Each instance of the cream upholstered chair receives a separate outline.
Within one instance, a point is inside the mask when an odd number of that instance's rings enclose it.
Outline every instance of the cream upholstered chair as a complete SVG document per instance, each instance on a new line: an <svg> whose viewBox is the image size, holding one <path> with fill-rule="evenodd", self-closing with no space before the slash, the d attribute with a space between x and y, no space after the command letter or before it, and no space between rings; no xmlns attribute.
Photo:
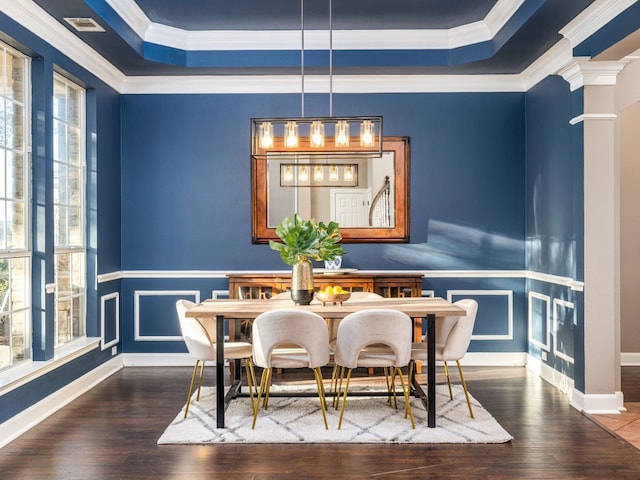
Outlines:
<svg viewBox="0 0 640 480"><path fill-rule="evenodd" d="M454 304L466 310L466 316L458 317L445 317L444 321L440 322L436 331L436 360L444 362L444 369L448 384L450 398L453 399L451 383L447 361L456 361L471 418L474 417L460 362L466 353L470 343L478 308L478 302L472 299L463 299ZM419 360L427 361L427 346L425 341L412 344L412 363Z"/></svg>
<svg viewBox="0 0 640 480"><path fill-rule="evenodd" d="M374 367L391 368L391 380L387 383L391 395L395 396L395 379L397 375L400 379L405 400L405 414L410 416L412 427L416 428L410 404L410 389L409 382L405 382L401 369L409 364L411 356L412 333L413 323L411 318L402 312L390 309L381 309L360 310L345 316L339 324L336 343L335 362L340 368L340 386L337 390L337 397L342 396L342 406L338 426L339 430L341 427L347 399L350 379L353 369L359 367ZM375 349L367 350L368 346L384 344L385 349ZM342 384L346 371L346 382L342 393Z"/></svg>
<svg viewBox="0 0 640 480"><path fill-rule="evenodd" d="M267 409L273 368L309 368L313 370L325 426L328 430L326 414L326 403L321 368L329 362L328 332L325 321L319 314L306 311L286 308L265 312L257 316L253 323L253 360L254 364L264 369L261 378L257 401L254 406L254 416L252 428L255 428L260 406L260 399L264 394L264 408ZM295 344L297 348L290 347Z"/></svg>
<svg viewBox="0 0 640 480"><path fill-rule="evenodd" d="M182 335L190 355L196 360L188 393L184 417L187 417L196 379L198 367L200 366L200 374L198 382L198 391L196 400L199 400L205 365L207 361L216 362L217 357L215 321L205 323L196 318L186 316L186 311L195 306L194 302L182 299L176 302L176 306ZM253 390L255 386L255 377L252 362L252 344L243 342L224 342L224 358L229 360L244 359L248 385L253 406ZM218 382L224 379L217 379Z"/></svg>

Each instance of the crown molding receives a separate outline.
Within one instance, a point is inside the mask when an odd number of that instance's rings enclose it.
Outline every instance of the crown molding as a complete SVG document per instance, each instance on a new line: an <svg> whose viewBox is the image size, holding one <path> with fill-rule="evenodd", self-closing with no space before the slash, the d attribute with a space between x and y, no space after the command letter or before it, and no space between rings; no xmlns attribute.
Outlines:
<svg viewBox="0 0 640 480"><path fill-rule="evenodd" d="M50 16L31 0L2 0L1 4L3 13L30 31L36 33L41 39L116 90L121 91L124 85L126 77L117 69L96 51L81 41L71 32Z"/></svg>
<svg viewBox="0 0 640 480"><path fill-rule="evenodd" d="M332 30L334 50L392 50L451 49L492 40L519 9L525 0L498 0L486 17L480 21L448 29L378 30ZM284 30L244 31L191 31L152 22L133 0L105 0L129 27L145 42L188 51L215 50L301 50L301 35L299 31ZM329 49L329 30L308 30L304 32L305 48L312 49Z"/></svg>
<svg viewBox="0 0 640 480"><path fill-rule="evenodd" d="M520 75L343 75L337 76L333 75L333 93L352 93L356 94L379 93L487 92L524 92L524 84ZM269 94L301 93L301 78L297 75L291 76L184 76L128 77L121 93L130 94L241 94L258 93ZM305 75L305 93L329 93L329 76Z"/></svg>
<svg viewBox="0 0 640 480"><path fill-rule="evenodd" d="M569 40L572 47L580 44L590 36L638 1L639 0L596 0L592 5L582 12L563 28L559 33Z"/></svg>

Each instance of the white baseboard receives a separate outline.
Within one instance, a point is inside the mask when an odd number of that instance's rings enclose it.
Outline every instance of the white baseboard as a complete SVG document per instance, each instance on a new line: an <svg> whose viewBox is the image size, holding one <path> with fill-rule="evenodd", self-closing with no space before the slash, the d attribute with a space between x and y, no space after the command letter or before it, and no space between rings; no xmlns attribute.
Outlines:
<svg viewBox="0 0 640 480"><path fill-rule="evenodd" d="M116 356L74 381L68 384L0 425L0 449L45 419L100 383L107 378L123 368L121 356Z"/></svg>
<svg viewBox="0 0 640 480"><path fill-rule="evenodd" d="M623 392L615 392L611 394L585 394L574 389L571 404L574 408L589 414L619 414L620 412L625 410L623 406Z"/></svg>
<svg viewBox="0 0 640 480"><path fill-rule="evenodd" d="M193 367L196 361L187 353L125 353L121 355L123 358L123 365L126 367L160 367L183 366Z"/></svg>
<svg viewBox="0 0 640 480"><path fill-rule="evenodd" d="M460 362L464 366L525 366L526 362L527 354L523 352L467 352L466 354Z"/></svg>
<svg viewBox="0 0 640 480"><path fill-rule="evenodd" d="M626 353L621 353L621 366L640 366L640 353L630 352Z"/></svg>
<svg viewBox="0 0 640 480"><path fill-rule="evenodd" d="M571 400L574 391L574 380L570 378L546 364L539 359L528 354L526 362L527 369L534 373L555 387L566 395Z"/></svg>
<svg viewBox="0 0 640 480"><path fill-rule="evenodd" d="M590 414L616 414L624 410L623 403L623 392L614 392L610 394L585 394L575 389L574 380L548 366L535 357L528 355L527 362L527 368L532 371L567 395L570 401L570 405L577 410Z"/></svg>

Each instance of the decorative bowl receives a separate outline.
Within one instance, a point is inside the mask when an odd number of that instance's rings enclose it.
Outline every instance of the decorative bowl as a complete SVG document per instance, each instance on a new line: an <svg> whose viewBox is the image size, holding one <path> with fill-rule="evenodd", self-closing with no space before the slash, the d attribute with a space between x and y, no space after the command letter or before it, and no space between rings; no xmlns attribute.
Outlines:
<svg viewBox="0 0 640 480"><path fill-rule="evenodd" d="M327 303L341 304L350 298L351 294L350 292L341 293L337 294L331 294L320 292L316 293L316 298L321 302L323 306Z"/></svg>

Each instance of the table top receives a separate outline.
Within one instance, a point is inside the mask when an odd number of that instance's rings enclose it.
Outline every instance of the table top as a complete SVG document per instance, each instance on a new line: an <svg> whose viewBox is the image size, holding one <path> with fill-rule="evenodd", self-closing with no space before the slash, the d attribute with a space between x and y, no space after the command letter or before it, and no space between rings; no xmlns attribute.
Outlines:
<svg viewBox="0 0 640 480"><path fill-rule="evenodd" d="M227 318L242 319L252 319L261 313L272 310L288 308L315 312L326 318L342 318L351 313L367 309L386 308L402 311L411 317L423 317L434 313L436 317L455 316L462 316L466 314L465 310L440 297L407 297L403 298L357 299L350 299L340 304L332 304L328 303L324 305L315 299L310 305L295 305L293 301L289 299L255 300L209 299L186 311L186 317L215 318L218 314Z"/></svg>

